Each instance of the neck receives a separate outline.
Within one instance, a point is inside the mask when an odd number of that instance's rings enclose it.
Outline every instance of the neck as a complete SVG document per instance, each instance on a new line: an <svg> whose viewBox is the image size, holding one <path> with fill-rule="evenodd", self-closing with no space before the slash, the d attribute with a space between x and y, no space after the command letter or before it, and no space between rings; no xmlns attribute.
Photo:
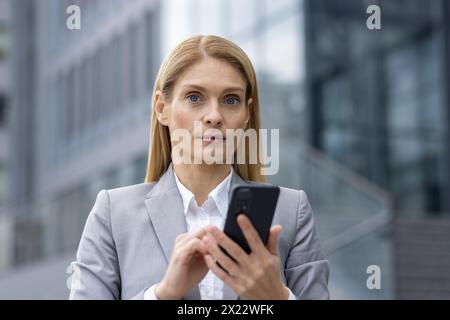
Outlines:
<svg viewBox="0 0 450 320"><path fill-rule="evenodd" d="M193 193L198 204L200 207L207 198L209 193L230 174L231 166L228 164L215 164L211 165L203 164L173 164L173 169L179 180L183 185Z"/></svg>

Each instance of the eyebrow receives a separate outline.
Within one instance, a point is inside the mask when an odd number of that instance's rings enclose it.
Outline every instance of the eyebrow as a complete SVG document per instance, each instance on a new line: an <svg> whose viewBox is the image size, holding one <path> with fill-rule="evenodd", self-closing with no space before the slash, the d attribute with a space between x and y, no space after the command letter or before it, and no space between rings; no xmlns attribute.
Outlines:
<svg viewBox="0 0 450 320"><path fill-rule="evenodd" d="M208 91L203 87L198 85L192 84L183 85L183 88L188 89L195 89L201 91ZM238 91L245 92L244 88L237 86L230 86L232 87L228 87L222 91L224 92L222 93L234 91Z"/></svg>

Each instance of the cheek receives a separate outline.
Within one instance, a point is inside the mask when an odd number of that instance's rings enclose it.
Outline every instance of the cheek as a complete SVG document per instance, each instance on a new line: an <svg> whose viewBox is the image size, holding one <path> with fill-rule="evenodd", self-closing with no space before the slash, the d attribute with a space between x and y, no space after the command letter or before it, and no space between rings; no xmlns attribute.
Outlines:
<svg viewBox="0 0 450 320"><path fill-rule="evenodd" d="M195 116L193 112L188 110L188 108L187 108L180 103L176 103L178 104L173 105L171 117L172 121L171 120L173 128L191 128L193 125L193 121L195 120Z"/></svg>
<svg viewBox="0 0 450 320"><path fill-rule="evenodd" d="M245 125L246 115L247 115L244 109L243 111L229 115L227 123L228 123L228 127L231 128L237 129L238 128L245 128L246 124Z"/></svg>

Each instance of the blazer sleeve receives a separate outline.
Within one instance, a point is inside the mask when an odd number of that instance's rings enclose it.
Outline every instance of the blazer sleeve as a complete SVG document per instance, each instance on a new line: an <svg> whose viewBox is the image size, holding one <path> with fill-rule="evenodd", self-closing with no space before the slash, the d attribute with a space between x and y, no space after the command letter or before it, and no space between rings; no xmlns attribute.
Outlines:
<svg viewBox="0 0 450 320"><path fill-rule="evenodd" d="M76 256L76 261L72 262L72 276L70 288L70 299L120 299L120 275L117 255L111 229L110 212L110 200L107 190L102 190L98 194L94 205L87 219L81 238Z"/></svg>
<svg viewBox="0 0 450 320"><path fill-rule="evenodd" d="M299 203L297 211L296 231L294 237L293 243L288 255L286 262L285 274L287 285L297 297L299 299L329 299L328 283L329 273L329 265L327 260L325 260L321 244L319 239L314 221L313 212L306 195L304 191L299 190Z"/></svg>

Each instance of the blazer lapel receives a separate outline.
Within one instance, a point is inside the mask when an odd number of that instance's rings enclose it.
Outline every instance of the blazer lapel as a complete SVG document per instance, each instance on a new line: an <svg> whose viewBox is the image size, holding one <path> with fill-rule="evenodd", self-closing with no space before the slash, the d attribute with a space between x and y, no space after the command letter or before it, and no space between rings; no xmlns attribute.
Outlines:
<svg viewBox="0 0 450 320"><path fill-rule="evenodd" d="M150 219L165 255L167 262L169 262L176 236L187 231L186 221L183 212L183 208L181 196L177 188L171 165L155 185L149 193L145 201L146 206Z"/></svg>
<svg viewBox="0 0 450 320"><path fill-rule="evenodd" d="M146 209L156 234L164 253L167 263L169 263L176 237L180 234L187 232L187 227L183 209L182 199L177 187L174 175L172 169L172 162L166 171L148 194L145 201ZM183 299L194 300L198 300L201 298L198 286L195 286L192 290L185 295Z"/></svg>

